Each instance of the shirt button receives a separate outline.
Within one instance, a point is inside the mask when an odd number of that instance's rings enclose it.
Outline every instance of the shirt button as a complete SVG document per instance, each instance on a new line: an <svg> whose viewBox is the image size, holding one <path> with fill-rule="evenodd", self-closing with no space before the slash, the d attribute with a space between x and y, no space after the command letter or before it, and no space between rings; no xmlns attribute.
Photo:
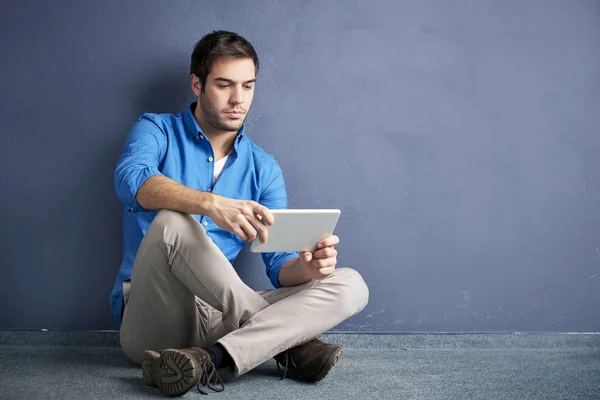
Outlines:
<svg viewBox="0 0 600 400"><path fill-rule="evenodd" d="M212 192L212 189L208 189L208 192Z"/></svg>
<svg viewBox="0 0 600 400"><path fill-rule="evenodd" d="M208 224L205 220L203 223L204 226L207 226Z"/></svg>
<svg viewBox="0 0 600 400"><path fill-rule="evenodd" d="M204 136L203 135L199 135L199 139L204 139Z"/></svg>
<svg viewBox="0 0 600 400"><path fill-rule="evenodd" d="M210 156L208 159L209 162L212 162L213 160L212 156L211 158Z"/></svg>

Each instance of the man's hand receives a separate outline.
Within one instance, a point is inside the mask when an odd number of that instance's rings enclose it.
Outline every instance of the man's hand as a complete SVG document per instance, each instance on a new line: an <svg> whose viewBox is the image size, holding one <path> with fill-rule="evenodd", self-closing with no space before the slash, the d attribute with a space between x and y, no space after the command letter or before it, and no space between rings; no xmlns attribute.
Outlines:
<svg viewBox="0 0 600 400"><path fill-rule="evenodd" d="M339 237L333 235L322 240L317 243L317 250L313 252L301 252L299 255L299 259L306 272L311 279L322 279L330 275L334 272L337 262L337 252L334 248L335 245L339 244Z"/></svg>
<svg viewBox="0 0 600 400"><path fill-rule="evenodd" d="M218 195L214 195L214 201L210 211L207 215L220 227L235 234L245 241L253 241L259 236L261 243L266 243L268 236L267 225L271 225L274 221L274 217L269 209L256 202L248 200L239 200L231 199Z"/></svg>

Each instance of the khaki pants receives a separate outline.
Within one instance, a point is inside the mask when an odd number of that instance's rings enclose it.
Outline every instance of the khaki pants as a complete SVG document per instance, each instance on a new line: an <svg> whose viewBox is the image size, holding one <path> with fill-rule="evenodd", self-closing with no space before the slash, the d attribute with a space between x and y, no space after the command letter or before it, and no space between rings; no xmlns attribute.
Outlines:
<svg viewBox="0 0 600 400"><path fill-rule="evenodd" d="M368 303L368 289L359 273L352 269L341 268L327 278L292 287L256 292L243 283L228 260L209 237L203 227L193 216L163 209L158 213L141 242L132 270L130 286L124 290L125 306L120 334L120 340L123 351L130 359L139 364L145 350L157 350L203 346L219 343L226 349L235 363L235 376L243 374L283 351L312 339L361 311Z"/></svg>

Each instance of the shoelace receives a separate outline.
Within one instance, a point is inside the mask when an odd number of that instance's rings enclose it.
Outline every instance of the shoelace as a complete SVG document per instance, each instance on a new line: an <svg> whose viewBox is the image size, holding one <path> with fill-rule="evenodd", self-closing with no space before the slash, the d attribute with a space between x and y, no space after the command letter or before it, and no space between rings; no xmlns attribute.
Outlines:
<svg viewBox="0 0 600 400"><path fill-rule="evenodd" d="M200 393L205 395L209 394L207 392L203 391L201 387L207 387L215 392L220 392L224 391L224 384L221 377L214 364L210 358L206 358L202 357L204 358L199 359L199 364L202 371L197 384L197 388Z"/></svg>
<svg viewBox="0 0 600 400"><path fill-rule="evenodd" d="M277 360L276 364L277 364L278 371L281 373L283 367L283 375L280 379L280 381L286 378L288 371L291 371L292 369L293 368L297 368L297 366L288 350L284 352L285 365L281 365L281 363ZM289 368L290 363L292 367L292 368Z"/></svg>

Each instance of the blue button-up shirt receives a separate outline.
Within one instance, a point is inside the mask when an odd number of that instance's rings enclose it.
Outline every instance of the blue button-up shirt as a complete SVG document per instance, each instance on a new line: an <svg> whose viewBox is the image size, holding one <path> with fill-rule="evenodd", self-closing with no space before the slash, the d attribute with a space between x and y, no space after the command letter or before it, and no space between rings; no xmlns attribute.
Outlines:
<svg viewBox="0 0 600 400"><path fill-rule="evenodd" d="M150 176L157 175L166 176L188 187L202 191L210 191L228 198L256 201L270 209L287 209L287 195L281 168L272 155L260 148L245 135L244 125L236 136L233 149L228 158L219 178L213 188L214 156L211 144L203 134L193 115L196 103L192 103L185 112L177 114L144 114L134 124L125 142L115 170L114 181L117 194L124 206L123 227L123 259L110 298L112 312L116 322L120 327L123 302L122 283L131 278L131 269L141 241L157 212L143 209L136 200L137 191ZM232 264L245 243L238 236L219 228L208 216L194 215L203 225L207 233ZM287 252L283 253L262 253L267 275L275 288L279 286L278 275L283 263L299 255Z"/></svg>

